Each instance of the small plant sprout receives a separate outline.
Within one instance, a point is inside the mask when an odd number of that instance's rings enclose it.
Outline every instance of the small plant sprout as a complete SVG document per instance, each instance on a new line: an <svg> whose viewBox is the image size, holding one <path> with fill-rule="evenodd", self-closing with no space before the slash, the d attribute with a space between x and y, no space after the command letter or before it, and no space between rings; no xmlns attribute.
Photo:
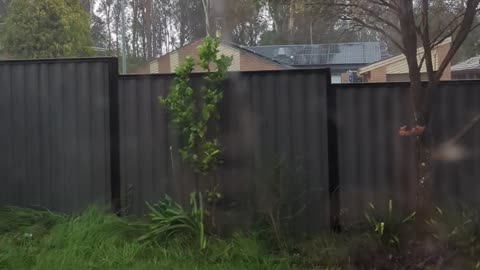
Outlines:
<svg viewBox="0 0 480 270"><path fill-rule="evenodd" d="M369 210L365 213L365 217L368 224L371 229L370 233L378 242L382 244L391 245L397 248L401 247L400 246L400 239L398 235L401 226L408 223L414 221L415 217L415 211L402 219L397 219L393 212L393 201L389 199L387 213L388 214L384 215L379 214L375 207L371 202L369 205Z"/></svg>

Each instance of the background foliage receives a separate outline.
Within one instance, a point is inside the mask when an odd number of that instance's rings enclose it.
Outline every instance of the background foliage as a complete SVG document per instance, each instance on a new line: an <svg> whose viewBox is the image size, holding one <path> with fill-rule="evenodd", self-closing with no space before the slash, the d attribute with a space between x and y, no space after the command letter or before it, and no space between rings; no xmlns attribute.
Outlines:
<svg viewBox="0 0 480 270"><path fill-rule="evenodd" d="M383 42L389 53L393 55L401 53L390 41L377 33L356 27L348 22L342 20L340 15L327 8L321 8L316 5L320 0L224 0L220 1L212 1L212 6L210 11L213 30L221 33L223 38L234 43L247 46L277 44L297 44L378 41ZM205 36L205 18L201 0L126 0L126 36L129 72L138 72L146 62ZM89 22L93 46L102 50L102 54L119 56L121 52L121 28L120 1L104 0L58 0L49 2L49 6L64 5L69 3L78 2L86 13L91 13ZM463 45L454 62L462 61L476 55L480 51L479 30L478 28ZM441 23L443 18L448 17L456 12L454 5L446 5L447 1L434 0L432 4L432 10L441 14L433 14L432 19ZM0 0L0 25L5 18L10 0ZM23 0L17 0L13 2L30 2ZM46 2L42 0L34 3Z"/></svg>
<svg viewBox="0 0 480 270"><path fill-rule="evenodd" d="M10 55L16 58L45 58L68 57L88 56L92 55L89 19L88 15L80 5L78 0L38 0L34 1L26 0L12 0L8 9L8 13L3 26L3 46L5 51Z"/></svg>

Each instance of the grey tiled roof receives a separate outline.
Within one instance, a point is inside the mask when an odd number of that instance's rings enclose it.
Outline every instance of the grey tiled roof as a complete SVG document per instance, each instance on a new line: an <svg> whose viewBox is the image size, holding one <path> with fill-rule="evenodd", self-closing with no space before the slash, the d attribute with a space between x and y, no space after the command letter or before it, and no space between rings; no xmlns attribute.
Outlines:
<svg viewBox="0 0 480 270"><path fill-rule="evenodd" d="M359 42L355 43L318 44L310 45L279 45L261 46L243 47L246 49L268 58L288 65L301 66L326 65L359 64L368 64L382 60L386 56L379 42Z"/></svg>
<svg viewBox="0 0 480 270"><path fill-rule="evenodd" d="M476 56L474 57L469 59L465 61L452 66L451 70L454 71L470 70L475 69L480 69L480 56Z"/></svg>

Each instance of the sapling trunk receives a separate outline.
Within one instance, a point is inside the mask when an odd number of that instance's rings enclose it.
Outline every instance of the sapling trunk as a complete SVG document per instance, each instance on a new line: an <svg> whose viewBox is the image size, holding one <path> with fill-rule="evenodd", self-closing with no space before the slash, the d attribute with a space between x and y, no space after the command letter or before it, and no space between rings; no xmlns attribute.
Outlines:
<svg viewBox="0 0 480 270"><path fill-rule="evenodd" d="M417 137L415 142L416 148L416 172L417 170L416 182L417 188L416 193L416 227L417 239L422 241L428 238L429 230L427 222L431 217L433 212L433 200L432 191L433 187L432 166L432 161L431 146L428 139L428 135L424 134Z"/></svg>

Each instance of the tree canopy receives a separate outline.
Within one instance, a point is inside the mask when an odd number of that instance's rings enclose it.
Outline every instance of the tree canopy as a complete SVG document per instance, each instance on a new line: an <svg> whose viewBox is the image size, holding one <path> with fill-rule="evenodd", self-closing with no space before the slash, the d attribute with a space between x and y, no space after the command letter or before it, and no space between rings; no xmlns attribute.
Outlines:
<svg viewBox="0 0 480 270"><path fill-rule="evenodd" d="M353 1L341 0L137 0L126 0L126 49L129 61L133 65L141 64L160 56L205 36L206 26L204 3L209 2L208 14L211 33L221 32L222 38L240 45L248 46L278 44L323 44L327 43L380 41L386 44L390 53L394 55L403 52L394 42L401 39L395 29L378 21L375 17L381 15L382 19L398 23L391 9L381 3L393 3L392 0L359 0ZM18 57L48 57L89 55L83 49L89 46L78 45L88 43L89 36L93 39L92 46L104 48L108 54L120 56L121 38L121 10L120 1L108 0L40 0L36 1L18 0L0 0L0 25L2 15L9 14L11 18L5 41L9 40L9 49ZM434 39L439 34L442 39L449 30L442 34L437 31L448 28L450 22L459 22L455 18L464 7L465 1L455 0L429 0L429 17L430 33ZM480 52L480 28L477 28L461 47L453 62L468 59ZM422 18L420 1L413 1L417 26ZM393 37L393 41L379 31L362 27L362 23L375 24L385 33ZM5 11L9 1L13 1L10 13ZM353 15L359 19L358 21L348 20ZM94 10L88 23L88 12ZM318 3L327 3L331 6L322 6ZM331 4L344 4L335 7ZM91 34L87 34L89 25ZM367 14L373 10L374 14ZM57 19L58 23L51 23Z"/></svg>
<svg viewBox="0 0 480 270"><path fill-rule="evenodd" d="M86 56L92 55L89 16L81 6L78 0L12 0L9 6L8 11L3 28L3 47L8 54L16 58L45 58Z"/></svg>

